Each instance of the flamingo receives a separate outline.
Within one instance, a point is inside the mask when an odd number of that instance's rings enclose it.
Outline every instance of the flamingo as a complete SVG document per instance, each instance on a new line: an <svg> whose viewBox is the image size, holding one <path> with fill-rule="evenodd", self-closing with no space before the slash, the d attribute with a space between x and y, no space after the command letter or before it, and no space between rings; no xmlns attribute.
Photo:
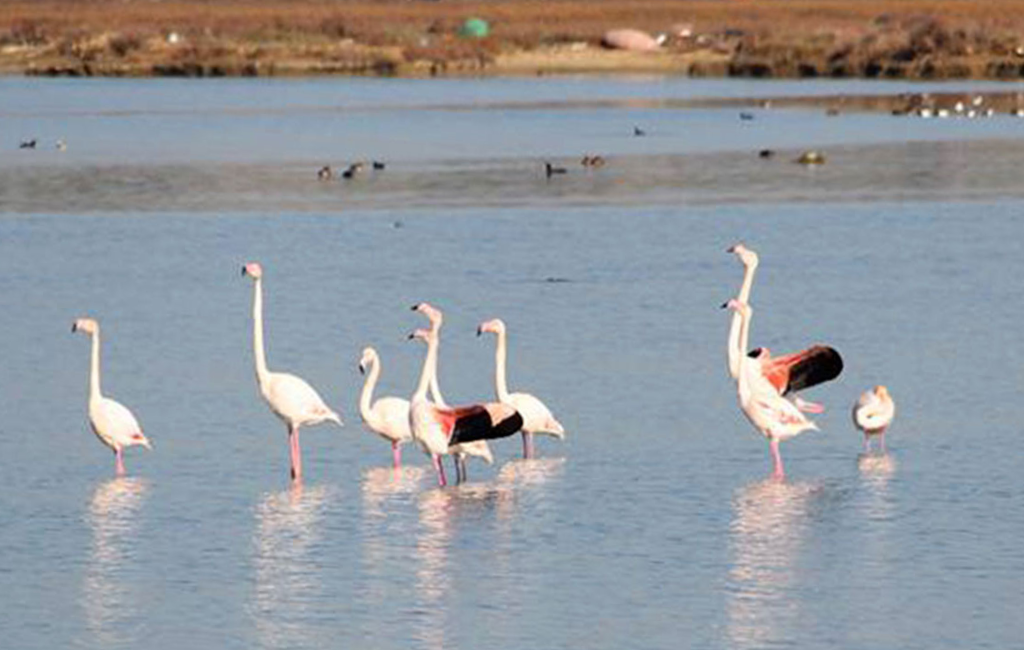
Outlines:
<svg viewBox="0 0 1024 650"><path fill-rule="evenodd" d="M773 461L772 479L781 480L785 477L783 464L779 449L779 443L808 430L818 430L817 425L811 421L791 402L783 397L761 372L760 366L755 359L741 355L738 369L737 390L740 407L753 426L768 440ZM733 310L741 316L740 337L741 349L745 348L748 342L752 310L749 305L737 299L732 299L722 306Z"/></svg>
<svg viewBox="0 0 1024 650"><path fill-rule="evenodd" d="M409 424L409 401L398 397L383 397L371 403L372 395L381 371L380 359L376 351L371 347L367 347L363 351L359 365L360 373L368 374L360 398L360 414L365 426L391 443L394 469L398 471L401 467L401 445L411 439Z"/></svg>
<svg viewBox="0 0 1024 650"><path fill-rule="evenodd" d="M878 385L869 391L865 391L854 405L852 413L855 426L864 433L865 452L870 452L870 439L877 435L880 442L880 450L884 454L886 450L885 443L885 433L895 416L895 405L885 385Z"/></svg>
<svg viewBox="0 0 1024 650"><path fill-rule="evenodd" d="M88 415L91 429L101 442L113 450L115 456L117 476L124 476L123 448L139 445L152 450L151 444L144 434L136 418L127 407L112 399L104 397L101 392L99 359L100 353L100 328L96 320L89 318L79 318L73 323L72 332L84 332L90 335L92 340L90 377L89 386Z"/></svg>
<svg viewBox="0 0 1024 650"><path fill-rule="evenodd" d="M413 438L432 459L441 488L447 484L441 459L442 455L451 453L454 446L472 441L507 437L519 431L523 423L522 416L511 407L498 403L477 404L463 407L440 406L429 401L427 395L436 370L438 339L437 331L417 329L408 338L422 340L427 343L427 351L418 386L410 401L410 427Z"/></svg>
<svg viewBox="0 0 1024 650"><path fill-rule="evenodd" d="M319 394L304 380L292 374L268 371L264 346L262 310L261 265L251 261L243 266L241 275L249 275L254 280L253 321L253 344L256 376L260 393L274 414L287 425L290 447L291 477L294 482L302 481L302 465L299 430L302 425L310 425L331 421L342 427L342 421L338 414L326 406Z"/></svg>
<svg viewBox="0 0 1024 650"><path fill-rule="evenodd" d="M843 368L843 362L838 352L831 347L820 345L815 345L805 350L773 358L769 349L764 347L750 351L749 356L757 360L762 373L780 395L785 396L830 380L838 376ZM744 265L744 277L737 299L741 303L749 304L754 275L759 264L758 254L740 243L729 248L728 252L734 253ZM728 361L730 376L738 380L739 359L743 356L745 347L739 344L741 315L737 311L733 316L729 334ZM793 401L800 410L812 413L822 413L825 409L819 404L805 401L794 395Z"/></svg>
<svg viewBox="0 0 1024 650"><path fill-rule="evenodd" d="M477 335L479 336L486 332L494 333L496 337L495 368L495 391L498 401L514 408L522 415L524 423L522 430L524 459L534 457L533 434L547 434L564 440L564 428L540 399L528 393L509 393L506 380L507 338L506 327L502 319L494 319L482 323L478 328Z"/></svg>
<svg viewBox="0 0 1024 650"><path fill-rule="evenodd" d="M489 465L493 464L494 460L489 446L485 439L450 446L449 450L456 468L456 477L457 483L462 483L468 479L466 460L468 456L478 457ZM438 336L438 345L440 328L443 324L443 312L426 302L412 306L413 310L424 314L430 322L432 331ZM430 386L431 399L435 405L443 407L448 406L440 392L437 376L436 364Z"/></svg>

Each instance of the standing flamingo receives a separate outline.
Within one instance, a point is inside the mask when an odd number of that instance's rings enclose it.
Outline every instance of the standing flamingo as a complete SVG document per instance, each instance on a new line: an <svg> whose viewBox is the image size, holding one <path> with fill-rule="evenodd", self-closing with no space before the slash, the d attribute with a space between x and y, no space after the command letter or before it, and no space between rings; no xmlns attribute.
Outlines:
<svg viewBox="0 0 1024 650"><path fill-rule="evenodd" d="M772 477L778 481L785 477L779 446L780 442L796 436L805 431L819 429L793 403L782 397L772 384L765 378L757 361L741 354L739 361L737 385L739 404L747 418L769 442L773 463ZM733 310L741 315L740 345L743 350L748 343L750 322L752 311L749 305L733 298L722 306Z"/></svg>
<svg viewBox="0 0 1024 650"><path fill-rule="evenodd" d="M468 479L466 460L468 456L478 457L489 465L493 464L494 460L489 446L485 439L450 446L449 451L456 468L456 480L458 485ZM443 324L443 312L426 302L412 306L413 310L424 314L428 319L431 325L430 330L437 336L439 345L440 328ZM441 393L437 377L438 373L435 365L430 386L431 398L435 405L443 407L448 407Z"/></svg>
<svg viewBox="0 0 1024 650"><path fill-rule="evenodd" d="M438 337L436 331L419 329L409 336L427 342L427 351L418 386L410 401L410 427L413 438L432 459L438 475L439 485L443 487L447 484L440 456L451 453L452 447L472 441L507 437L519 431L523 423L522 417L512 408L499 403L487 403L454 408L441 406L431 403L427 396L436 368L438 344Z"/></svg>
<svg viewBox="0 0 1024 650"><path fill-rule="evenodd" d="M815 345L805 350L773 358L769 349L764 347L750 351L748 355L757 361L762 373L775 388L779 394L784 396L828 381L838 376L843 368L842 358L836 350L827 346ZM753 279L759 263L758 254L740 243L729 248L728 252L734 253L744 265L744 277L737 300L749 305ZM739 359L744 355L745 346L739 344L741 315L737 311L733 316L730 328L727 353L730 376L738 380ZM813 413L821 413L825 409L819 404L805 401L794 395L793 401L800 410Z"/></svg>
<svg viewBox="0 0 1024 650"><path fill-rule="evenodd" d="M326 406L319 394L304 380L292 374L268 371L263 338L261 267L257 262L250 262L242 267L242 275L249 275L254 281L253 318L253 343L256 375L261 396L266 401L272 412L284 422L288 428L292 481L301 481L302 465L299 430L302 425L311 425L329 421L343 426L339 415Z"/></svg>
<svg viewBox="0 0 1024 650"><path fill-rule="evenodd" d="M72 332L82 331L90 335L92 340L88 411L89 422L92 430L99 440L112 449L115 455L117 477L125 474L123 459L123 448L140 445L152 451L152 446L144 434L137 420L128 408L114 400L103 396L101 392L99 359L100 353L100 329L96 320L89 318L80 318L73 323Z"/></svg>
<svg viewBox="0 0 1024 650"><path fill-rule="evenodd" d="M496 334L495 371L495 388L496 398L502 403L513 407L522 415L524 423L522 433L524 458L528 459L534 457L533 434L544 434L564 439L564 429L543 402L531 394L518 392L509 394L507 386L506 376L507 342L506 327L502 319L493 319L483 323L478 327L477 336L487 332Z"/></svg>
<svg viewBox="0 0 1024 650"><path fill-rule="evenodd" d="M372 347L367 347L363 351L359 366L360 372L366 374L369 368L360 399L360 414L365 426L391 443L393 454L393 465L396 470L401 469L401 445L411 439L409 424L409 401L398 397L383 397L371 403L372 395L381 371L379 355Z"/></svg>
<svg viewBox="0 0 1024 650"><path fill-rule="evenodd" d="M880 443L880 450L884 455L886 451L885 442L885 433L895 416L895 405L885 385L878 385L871 390L863 393L854 406L852 413L855 426L863 432L864 436L865 453L870 452L870 438L878 436Z"/></svg>

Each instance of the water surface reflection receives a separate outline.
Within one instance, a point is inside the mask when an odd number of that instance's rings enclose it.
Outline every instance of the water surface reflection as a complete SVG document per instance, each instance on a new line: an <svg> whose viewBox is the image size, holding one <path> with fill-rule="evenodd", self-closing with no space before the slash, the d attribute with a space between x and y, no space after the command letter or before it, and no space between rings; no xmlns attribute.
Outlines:
<svg viewBox="0 0 1024 650"><path fill-rule="evenodd" d="M738 491L733 501L734 516L730 529L730 537L733 560L729 577L730 597L728 608L728 636L734 648L759 648L783 642L786 637L785 630L798 622L800 601L795 593L797 580L795 564L804 540L809 520L809 507L814 496L822 487L808 483L788 483L769 479L749 485Z"/></svg>
<svg viewBox="0 0 1024 650"><path fill-rule="evenodd" d="M253 547L253 560L255 568L255 587L251 612L262 647L316 647L316 630L310 626L316 619L316 605L322 602L323 590L315 549L322 533L324 511L333 494L328 486L305 487L298 483L286 491L266 495L256 508L256 527Z"/></svg>
<svg viewBox="0 0 1024 650"><path fill-rule="evenodd" d="M132 580L125 577L137 561L135 551L138 539L138 513L145 499L148 486L144 479L119 477L99 484L93 494L86 519L93 533L92 547L85 573L83 593L83 604L88 628L94 635L98 646L130 645L137 641L144 631L138 604L131 590Z"/></svg>

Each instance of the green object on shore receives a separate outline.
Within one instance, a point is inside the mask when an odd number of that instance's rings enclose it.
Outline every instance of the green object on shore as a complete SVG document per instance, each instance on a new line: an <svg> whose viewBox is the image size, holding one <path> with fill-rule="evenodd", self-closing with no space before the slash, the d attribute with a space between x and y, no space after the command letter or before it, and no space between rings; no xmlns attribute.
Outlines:
<svg viewBox="0 0 1024 650"><path fill-rule="evenodd" d="M460 36L466 37L483 38L489 35L490 27L487 21L479 18L469 18L463 23L458 32Z"/></svg>

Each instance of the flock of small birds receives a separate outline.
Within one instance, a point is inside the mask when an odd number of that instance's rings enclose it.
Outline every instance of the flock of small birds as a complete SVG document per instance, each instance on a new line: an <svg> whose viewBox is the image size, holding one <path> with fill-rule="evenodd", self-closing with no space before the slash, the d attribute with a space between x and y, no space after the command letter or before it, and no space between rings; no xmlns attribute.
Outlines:
<svg viewBox="0 0 1024 650"><path fill-rule="evenodd" d="M364 173L368 167L376 172L385 170L387 164L381 161L373 160L368 164L364 161L358 161L350 164L340 173L340 177L347 180L351 180ZM334 169L329 165L325 165L318 170L317 175L318 180L323 181L333 180L336 175Z"/></svg>

